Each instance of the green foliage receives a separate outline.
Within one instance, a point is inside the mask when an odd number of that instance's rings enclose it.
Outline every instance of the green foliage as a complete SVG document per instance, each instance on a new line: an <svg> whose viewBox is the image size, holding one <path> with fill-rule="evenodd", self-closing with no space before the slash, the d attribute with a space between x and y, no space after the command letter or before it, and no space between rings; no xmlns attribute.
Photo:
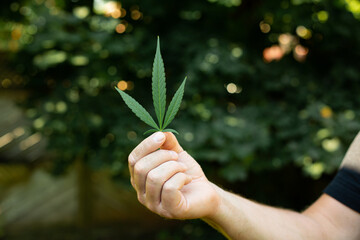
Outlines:
<svg viewBox="0 0 360 240"><path fill-rule="evenodd" d="M179 107L171 102L167 113L162 110L163 98L159 97L158 109L163 115L163 129L172 115L170 109L180 107L176 122L172 122L173 129L181 129L179 140L183 147L197 159L209 177L227 184L250 180L249 176L260 178L265 173L279 171L291 167L303 171L305 178L299 178L299 182L310 177L316 179L335 172L349 144L360 128L360 81L360 71L358 62L360 50L360 22L346 3L323 1L258 1L193 1L125 0L120 2L128 13L120 18L107 17L93 11L91 2L56 0L51 5L40 4L36 1L23 1L18 5L4 5L0 29L2 50L18 45L17 52L7 53L13 61L11 65L16 72L24 77L24 81L14 86L22 87L30 94L25 113L34 121L34 131L40 132L48 139L49 147L56 157L56 169L61 172L78 157L82 156L90 166L96 169L109 165L117 178L128 182L127 155L143 138L142 133L148 129L146 124L134 124L131 111L124 105L119 105L119 97L112 89L122 80L129 84L126 93L139 101L146 110L152 108L150 81L152 70L154 35L160 35L163 41L170 43L163 46L162 53L166 55L166 78L175 80L167 83L167 92L176 92L178 76L189 76L184 99ZM274 60L265 61L265 55L272 46L270 53L282 53ZM120 23L127 28L124 33L117 33L116 28ZM80 7L84 7L90 12L86 15L77 14ZM18 29L23 29L18 40L11 39L16 33ZM253 196L263 194L254 189ZM271 183L265 182L261 189L266 188Z"/></svg>
<svg viewBox="0 0 360 240"><path fill-rule="evenodd" d="M130 96L116 87L116 89L120 94L124 101L131 110L143 121L147 124L154 128L147 131L143 134L146 134L158 131L172 132L178 134L178 132L172 129L163 129L168 126L174 118L179 109L182 99L184 92L186 78L176 92L169 106L169 108L165 116L165 112L166 108L166 88L165 73L164 64L161 56L160 49L160 41L158 36L157 43L156 53L153 66L152 86L153 102L159 125L156 124L149 113L134 99ZM165 117L165 121L163 125L164 115Z"/></svg>
<svg viewBox="0 0 360 240"><path fill-rule="evenodd" d="M166 59L166 78L175 80L167 82L167 92L176 92L178 76L190 76L181 106L170 103L168 112L163 112L163 129L171 116L170 109L181 108L173 124L175 129L180 129L179 142L201 165L209 178L247 196L284 206L302 209L317 197L322 188L313 191L315 183L327 183L330 178L326 175L336 171L348 146L360 128L360 71L359 67L360 49L360 28L359 13L350 1L297 0L249 1L216 0L182 1L150 0L122 0L121 5L128 13L120 18L106 17L93 11L92 2L83 0L73 1L55 0L45 4L40 1L21 1L16 5L14 1L6 0L0 10L0 51L19 48L16 52L8 52L8 58L13 60L10 66L25 79L19 83L12 79L12 85L24 89L30 96L25 107L27 116L34 120L33 128L47 138L49 148L55 158L56 172L62 172L80 156L93 168L110 167L115 178L128 183L127 155L143 138L142 133L148 129L146 124L135 124L131 111L123 104L119 105L119 96L112 90L121 79L129 85L125 92L138 100L146 110L152 108L150 85L152 70L154 35L159 35L167 44L161 49ZM215 233L207 237L195 228L185 227L182 239L220 239ZM271 61L263 61L268 52L274 55L282 53ZM126 26L125 33L116 33L116 26ZM78 15L79 10L88 10L88 14ZM306 181L309 190L300 191ZM160 100L158 111L162 109L164 100ZM306 54L301 60L298 53ZM21 36L16 34L21 28ZM168 235L176 239L170 231Z"/></svg>

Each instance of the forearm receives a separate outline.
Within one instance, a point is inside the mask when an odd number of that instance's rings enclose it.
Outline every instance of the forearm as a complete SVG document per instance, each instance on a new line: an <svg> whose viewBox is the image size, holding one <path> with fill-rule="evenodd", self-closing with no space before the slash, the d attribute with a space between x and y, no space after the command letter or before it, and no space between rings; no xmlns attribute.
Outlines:
<svg viewBox="0 0 360 240"><path fill-rule="evenodd" d="M322 227L317 220L305 214L301 214L293 211L286 210L270 207L256 203L216 187L221 197L221 203L215 213L204 220L217 229L230 239L249 239L253 240L260 239L274 239L278 240L285 239L287 240L292 239L321 240L326 238Z"/></svg>
<svg viewBox="0 0 360 240"><path fill-rule="evenodd" d="M200 166L188 153L183 150L172 133L162 133L158 132L147 138L135 148L129 156L129 167L131 178L131 182L138 194L139 201L152 211L167 218L186 219L202 218L230 239L255 240L260 239L293 240L360 240L360 217L359 212L345 205L325 193L303 213L298 213L293 211L275 208L256 203L221 189L208 181ZM358 162L358 154L350 155L354 156Z"/></svg>

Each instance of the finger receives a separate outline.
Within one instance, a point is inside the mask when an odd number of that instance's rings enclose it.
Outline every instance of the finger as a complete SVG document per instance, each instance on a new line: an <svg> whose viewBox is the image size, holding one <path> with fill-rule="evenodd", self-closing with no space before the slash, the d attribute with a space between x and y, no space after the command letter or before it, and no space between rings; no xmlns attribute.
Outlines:
<svg viewBox="0 0 360 240"><path fill-rule="evenodd" d="M129 168L130 174L133 175L133 168L136 162L142 158L150 153L155 151L160 148L160 147L163 143L165 141L165 137L164 133L160 132L156 132L144 140L130 153L128 158Z"/></svg>
<svg viewBox="0 0 360 240"><path fill-rule="evenodd" d="M178 141L173 133L169 132L164 132L166 139L164 143L162 144L161 149L171 150L177 152L177 153L181 153L183 150L183 149L178 142Z"/></svg>
<svg viewBox="0 0 360 240"><path fill-rule="evenodd" d="M186 166L183 164L176 161L168 161L153 169L148 173L146 180L146 191L145 193L146 197L146 201L150 206L149 205L150 210L152 205L154 207L159 205L160 201L161 193L162 188L165 182L169 179L175 174L181 172L186 171Z"/></svg>
<svg viewBox="0 0 360 240"><path fill-rule="evenodd" d="M167 161L173 160L177 160L178 158L178 154L173 151L163 150L158 150L158 151L151 153L148 155L144 157L135 164L134 168L134 172L132 176L131 175L134 188L140 193L145 193L145 186L146 178L149 172L153 169L157 167Z"/></svg>
<svg viewBox="0 0 360 240"><path fill-rule="evenodd" d="M185 212L188 207L186 205L186 200L180 190L187 184L191 182L192 178L188 175L184 173L180 172L173 175L168 181L167 180L163 186L161 194L161 202L162 208L168 212L168 213L172 212L176 212L180 209L184 210ZM174 217L172 216L166 216L169 217Z"/></svg>
<svg viewBox="0 0 360 240"><path fill-rule="evenodd" d="M204 176L202 169L201 171L201 167L194 159L194 158L185 151L182 152L178 154L178 161L184 163L188 168L186 174L190 175L195 178L201 177Z"/></svg>

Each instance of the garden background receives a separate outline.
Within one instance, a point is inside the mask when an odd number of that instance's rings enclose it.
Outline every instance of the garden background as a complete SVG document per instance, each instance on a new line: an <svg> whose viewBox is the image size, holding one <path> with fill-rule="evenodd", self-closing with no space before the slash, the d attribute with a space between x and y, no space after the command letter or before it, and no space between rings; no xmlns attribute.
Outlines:
<svg viewBox="0 0 360 240"><path fill-rule="evenodd" d="M200 163L209 179L225 188L260 202L301 211L317 198L335 174L348 146L360 128L360 0L250 0L185 0L181 1L153 0L124 0L120 2L97 0L22 0L16 1L2 0L0 11L0 239L225 239L200 220L184 221L164 220L152 214L137 203L135 193L130 186L126 155L144 138L143 133L147 128L126 106L114 88L116 86L130 94L154 114L151 98L151 75L157 35L161 40L161 48L165 66L168 96L173 94L185 76L189 77L180 111L171 126L179 132L178 138L183 147Z"/></svg>

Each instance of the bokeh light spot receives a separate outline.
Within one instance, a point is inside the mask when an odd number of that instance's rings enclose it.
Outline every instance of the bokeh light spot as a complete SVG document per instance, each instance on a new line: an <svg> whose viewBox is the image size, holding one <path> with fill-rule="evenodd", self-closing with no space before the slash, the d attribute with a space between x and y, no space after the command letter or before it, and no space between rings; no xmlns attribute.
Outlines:
<svg viewBox="0 0 360 240"><path fill-rule="evenodd" d="M123 91L127 89L128 85L128 83L126 81L122 80L118 82L117 87L121 90Z"/></svg>
<svg viewBox="0 0 360 240"><path fill-rule="evenodd" d="M318 19L321 23L325 23L328 19L328 15L329 16L327 11L321 11L317 13L317 17Z"/></svg>
<svg viewBox="0 0 360 240"><path fill-rule="evenodd" d="M296 46L294 50L294 57L297 61L302 62L304 62L306 59L306 57L309 51L309 49L301 45L296 45Z"/></svg>
<svg viewBox="0 0 360 240"><path fill-rule="evenodd" d="M236 85L233 83L231 83L227 85L226 88L229 93L235 93L237 88L236 89Z"/></svg>
<svg viewBox="0 0 360 240"><path fill-rule="evenodd" d="M133 10L131 13L131 18L134 20L139 20L141 18L142 14L141 12L137 10Z"/></svg>
<svg viewBox="0 0 360 240"><path fill-rule="evenodd" d="M320 129L316 134L316 138L320 140L324 139L330 136L331 135L331 131L329 129L325 128L324 129Z"/></svg>
<svg viewBox="0 0 360 240"><path fill-rule="evenodd" d="M274 45L268 48L265 48L263 52L263 57L265 61L266 62L270 62L275 60L279 60L284 56L284 52L282 48L278 45Z"/></svg>
<svg viewBox="0 0 360 240"><path fill-rule="evenodd" d="M125 32L126 28L127 27L123 24L121 23L117 25L116 28L116 32L120 34Z"/></svg>
<svg viewBox="0 0 360 240"><path fill-rule="evenodd" d="M305 171L314 179L319 179L323 173L325 169L324 163L320 162L316 162L316 163L311 164L305 167Z"/></svg>
<svg viewBox="0 0 360 240"><path fill-rule="evenodd" d="M67 106L65 102L63 101L59 101L56 105L56 111L59 113L65 113L67 110Z"/></svg>
<svg viewBox="0 0 360 240"><path fill-rule="evenodd" d="M193 141L194 137L193 133L189 132L186 132L184 135L184 137L185 141L189 142Z"/></svg>
<svg viewBox="0 0 360 240"><path fill-rule="evenodd" d="M41 118L36 118L38 119L34 120L33 124L34 128L39 129L43 128L44 124L45 126L45 121L44 119L40 117Z"/></svg>
<svg viewBox="0 0 360 240"><path fill-rule="evenodd" d="M240 47L236 47L232 49L231 53L233 57L238 58L242 56L243 55L243 51Z"/></svg>
<svg viewBox="0 0 360 240"><path fill-rule="evenodd" d="M129 131L127 134L127 138L130 140L136 140L137 136L136 132L132 131Z"/></svg>
<svg viewBox="0 0 360 240"><path fill-rule="evenodd" d="M121 13L121 17L124 18L126 16L127 12L124 8L122 8L120 9Z"/></svg>
<svg viewBox="0 0 360 240"><path fill-rule="evenodd" d="M261 32L265 33L269 33L271 29L271 28L270 24L266 23L263 21L261 21L259 25Z"/></svg>
<svg viewBox="0 0 360 240"><path fill-rule="evenodd" d="M117 72L117 68L114 66L110 66L108 69L108 74L112 76L114 76Z"/></svg>
<svg viewBox="0 0 360 240"><path fill-rule="evenodd" d="M205 60L210 63L213 64L214 64L218 63L219 59L218 55L211 53L210 53L206 55Z"/></svg>
<svg viewBox="0 0 360 240"><path fill-rule="evenodd" d="M72 65L77 66L84 66L88 64L89 62L89 61L88 57L80 55L76 56L73 56L70 61L71 61Z"/></svg>
<svg viewBox="0 0 360 240"><path fill-rule="evenodd" d="M278 41L280 45L280 47L284 52L285 53L289 53L297 42L297 40L292 34L286 33L282 33L284 34L280 34L278 38Z"/></svg>
<svg viewBox="0 0 360 240"><path fill-rule="evenodd" d="M322 145L323 149L324 149L329 152L333 152L339 149L340 144L340 140L338 138L335 138L331 139L326 139L322 141Z"/></svg>
<svg viewBox="0 0 360 240"><path fill-rule="evenodd" d="M134 83L131 81L127 81L127 90L133 90L134 88Z"/></svg>
<svg viewBox="0 0 360 240"><path fill-rule="evenodd" d="M296 28L296 32L298 36L304 39L310 39L312 35L312 34L310 30L303 26L299 26Z"/></svg>
<svg viewBox="0 0 360 240"><path fill-rule="evenodd" d="M12 84L11 80L7 78L3 79L1 82L1 86L4 88L9 88Z"/></svg>
<svg viewBox="0 0 360 240"><path fill-rule="evenodd" d="M115 10L111 12L111 17L116 18L120 18L121 17L121 13L120 9L115 9Z"/></svg>
<svg viewBox="0 0 360 240"><path fill-rule="evenodd" d="M231 127L236 127L238 126L240 122L238 118L234 117L226 117L225 120L225 124L226 124Z"/></svg>
<svg viewBox="0 0 360 240"><path fill-rule="evenodd" d="M77 7L73 9L73 13L77 18L82 19L86 18L89 15L90 11L88 7L84 6L80 7Z"/></svg>
<svg viewBox="0 0 360 240"><path fill-rule="evenodd" d="M320 113L323 118L331 118L333 114L332 110L329 106L325 106L321 108Z"/></svg>

